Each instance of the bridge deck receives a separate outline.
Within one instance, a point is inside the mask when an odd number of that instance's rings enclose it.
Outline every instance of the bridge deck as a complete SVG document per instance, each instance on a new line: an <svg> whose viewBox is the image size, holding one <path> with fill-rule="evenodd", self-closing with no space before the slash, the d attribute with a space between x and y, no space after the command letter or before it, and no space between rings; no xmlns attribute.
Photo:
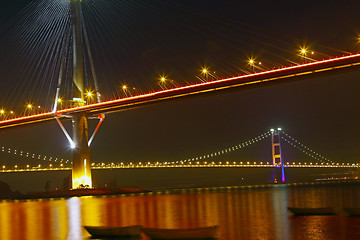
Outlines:
<svg viewBox="0 0 360 240"><path fill-rule="evenodd" d="M267 164L187 164L165 165L158 165L154 164L148 165L144 164L142 165L135 164L131 165L122 165L100 166L92 166L91 169L94 170L99 170L122 169L152 169L157 168L155 169L162 168L273 168L275 165ZM285 164L284 167L287 168L360 168L360 164L336 164L332 165L326 164ZM71 167L34 167L30 168L8 169L1 169L0 173L30 172L53 171L70 171Z"/></svg>
<svg viewBox="0 0 360 240"><path fill-rule="evenodd" d="M57 116L61 117L79 112L85 112L95 116L108 113L127 110L152 104L189 97L206 95L211 94L244 89L251 87L260 87L272 84L276 84L318 77L349 71L360 70L360 53L351 55L299 65L239 76L211 81L207 82L170 89L136 96L107 101L100 103L92 104L80 107L59 110L56 114L50 112L23 117L0 121L0 129L40 122L53 119Z"/></svg>

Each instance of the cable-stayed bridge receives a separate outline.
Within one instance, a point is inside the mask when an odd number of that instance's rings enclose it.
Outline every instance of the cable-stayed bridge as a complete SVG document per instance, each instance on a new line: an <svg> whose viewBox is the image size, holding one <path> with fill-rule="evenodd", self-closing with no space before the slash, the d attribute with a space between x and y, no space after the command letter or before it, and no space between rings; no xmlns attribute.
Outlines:
<svg viewBox="0 0 360 240"><path fill-rule="evenodd" d="M38 114L32 114L22 117L7 119L0 121L0 129L12 128L55 119L65 134L73 151L72 161L73 183L74 188L82 185L91 187L91 168L112 167L93 164L90 157L90 146L106 114L174 100L219 93L234 91L302 80L356 70L360 69L360 54L354 54L318 61L313 61L293 66L262 71L229 78L217 78L210 81L207 79L203 82L144 94L105 101L101 101L98 84L94 73L93 79L98 103L87 104L85 100L86 96L84 84L84 59L89 58L91 71L95 72L93 68L91 53L85 46L88 38L86 29L82 23L83 19L80 0L71 1L70 8L70 27L66 31L66 36L70 36L69 39L59 38L58 42L70 41L72 46L71 50L65 48L57 51L58 57L57 61L60 65L59 78L57 89L54 93L55 97L55 103L52 110ZM73 91L72 90L71 108L58 108L59 93L61 86L63 70L62 65L66 52L71 55ZM198 158L187 162L186 166L240 166L285 167L285 163L278 154L273 153L273 162L267 164L233 163L217 164L203 160L207 155ZM122 165L118 167L150 167L185 166L185 159L183 162L159 163L149 163ZM99 119L99 123L89 139L87 119ZM73 123L73 133L71 137L60 120L66 118L71 119ZM341 167L344 165L322 163L306 165L311 167L316 166ZM85 58L84 49L88 50L88 54ZM301 167L306 164L297 164ZM350 166L345 163L345 167Z"/></svg>

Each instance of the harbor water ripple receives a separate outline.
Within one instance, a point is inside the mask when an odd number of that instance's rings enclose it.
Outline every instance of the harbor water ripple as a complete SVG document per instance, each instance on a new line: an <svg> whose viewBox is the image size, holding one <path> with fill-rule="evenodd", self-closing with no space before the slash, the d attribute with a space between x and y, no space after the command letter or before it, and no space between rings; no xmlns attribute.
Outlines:
<svg viewBox="0 0 360 240"><path fill-rule="evenodd" d="M190 228L219 225L219 240L302 240L306 239L317 240L345 240L360 239L360 217L347 217L343 211L342 207L360 207L360 183L347 184L324 185L310 186L290 186L274 185L274 187L230 190L226 188L181 190L175 193L164 191L160 193L126 196L84 197L65 199L51 199L19 201L0 201L0 239L39 239L89 239L90 235L84 230L83 225L102 226L119 226L140 225L151 228ZM294 216L286 210L288 206L295 207L335 207L339 214L334 216Z"/></svg>

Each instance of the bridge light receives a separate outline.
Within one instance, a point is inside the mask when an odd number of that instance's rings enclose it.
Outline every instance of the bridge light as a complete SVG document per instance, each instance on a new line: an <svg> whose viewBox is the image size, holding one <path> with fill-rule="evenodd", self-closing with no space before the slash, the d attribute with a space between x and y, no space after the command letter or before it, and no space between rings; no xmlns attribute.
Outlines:
<svg viewBox="0 0 360 240"><path fill-rule="evenodd" d="M124 84L123 86L122 84L122 89L125 91L127 88L128 87Z"/></svg>
<svg viewBox="0 0 360 240"><path fill-rule="evenodd" d="M161 75L159 78L160 82L164 84L167 80L166 76L165 75Z"/></svg>
<svg viewBox="0 0 360 240"><path fill-rule="evenodd" d="M279 131L280 131L283 129L281 128L276 129Z"/></svg>
<svg viewBox="0 0 360 240"><path fill-rule="evenodd" d="M89 91L86 93L87 97L92 97L92 92Z"/></svg>
<svg viewBox="0 0 360 240"><path fill-rule="evenodd" d="M0 114L4 114L5 112L5 110L1 109L0 112Z"/></svg>
<svg viewBox="0 0 360 240"><path fill-rule="evenodd" d="M208 69L204 67L203 69L202 67L202 71L201 69L202 74L207 74L208 73Z"/></svg>
<svg viewBox="0 0 360 240"><path fill-rule="evenodd" d="M271 132L274 132L274 129L270 129Z"/></svg>
<svg viewBox="0 0 360 240"><path fill-rule="evenodd" d="M32 104L27 104L27 108L30 109L33 107Z"/></svg>
<svg viewBox="0 0 360 240"><path fill-rule="evenodd" d="M59 97L57 101L59 102L57 103L60 103L62 102L62 99L60 98Z"/></svg>
<svg viewBox="0 0 360 240"><path fill-rule="evenodd" d="M248 60L248 62L251 66L252 65L255 63L254 58L253 60L252 58Z"/></svg>
<svg viewBox="0 0 360 240"><path fill-rule="evenodd" d="M301 47L300 50L300 55L303 59L305 64L306 59L307 49L306 47L305 47Z"/></svg>

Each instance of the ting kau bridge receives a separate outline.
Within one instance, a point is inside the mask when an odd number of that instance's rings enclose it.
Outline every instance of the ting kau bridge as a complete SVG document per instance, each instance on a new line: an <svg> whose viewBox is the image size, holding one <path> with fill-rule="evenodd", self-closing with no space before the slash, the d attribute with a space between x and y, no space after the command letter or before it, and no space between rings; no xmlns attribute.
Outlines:
<svg viewBox="0 0 360 240"><path fill-rule="evenodd" d="M279 84L336 74L360 69L360 54L352 54L340 57L317 61L286 67L237 76L213 80L134 96L105 101L101 101L100 92L95 77L94 84L96 89L97 103L87 104L85 100L84 73L84 52L83 41L87 41L88 36L82 22L81 0L70 0L71 33L72 49L72 69L73 91L72 106L64 109L58 109L58 102L62 79L62 74L60 70L58 85L55 95L55 102L52 110L47 112L9 119L0 121L0 129L13 128L52 120L56 120L67 138L72 149L72 187L77 188L85 186L92 187L91 169L102 168L112 168L189 167L274 167L274 180L279 179L285 182L284 167L355 167L351 165L341 165L333 163L307 164L286 163L282 160L280 141L282 133L280 129L267 132L265 136L272 136L272 152L273 158L271 162L257 164L238 162L233 162L216 163L204 160L222 152L218 152L178 162L155 163L123 164L105 166L101 164L92 164L90 152L91 143L105 118L107 114L176 100L242 90L244 89L265 87L274 84ZM88 119L98 119L99 123L90 137L88 132ZM62 119L72 119L72 134L68 133L62 123ZM225 151L235 150L233 146ZM91 59L91 52L86 56ZM59 59L63 59L64 51ZM234 146L237 150L240 146ZM56 170L54 167L48 170ZM90 64L93 69L94 64Z"/></svg>

